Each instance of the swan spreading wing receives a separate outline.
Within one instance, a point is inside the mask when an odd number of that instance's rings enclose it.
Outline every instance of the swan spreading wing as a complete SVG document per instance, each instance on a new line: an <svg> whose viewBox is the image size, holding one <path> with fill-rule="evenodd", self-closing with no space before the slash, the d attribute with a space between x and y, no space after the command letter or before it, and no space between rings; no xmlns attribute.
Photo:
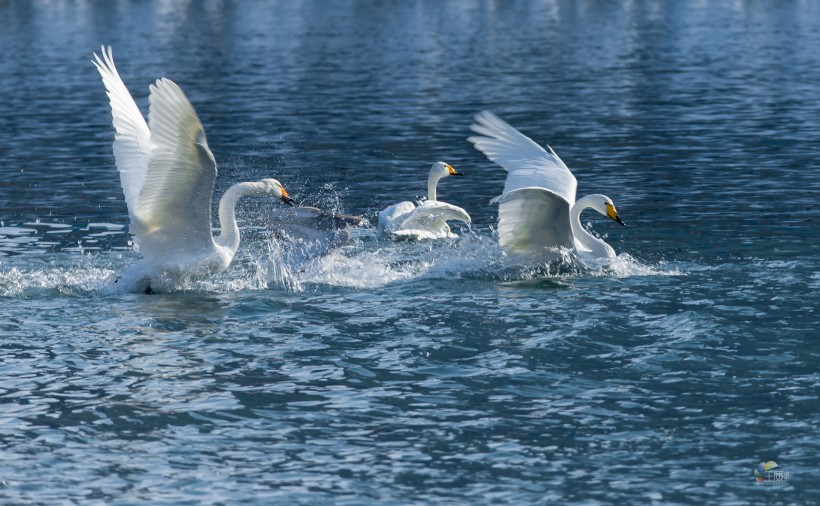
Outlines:
<svg viewBox="0 0 820 506"><path fill-rule="evenodd" d="M563 162L551 148L547 151L494 114L485 110L477 115L471 129L481 135L469 137L469 141L492 161L502 166L508 172L503 194L490 202L499 203L498 231L500 244L508 251L526 255L537 254L545 249L559 247L574 248L574 240L569 217L570 208L574 205L577 186L577 181Z"/></svg>
<svg viewBox="0 0 820 506"><path fill-rule="evenodd" d="M438 231L449 231L448 220L460 221L469 224L471 220L468 214L460 207L447 203L439 201L426 201L419 206L405 219L400 226L404 229Z"/></svg>
<svg viewBox="0 0 820 506"><path fill-rule="evenodd" d="M214 248L211 230L211 198L217 173L215 160L208 146L202 125L187 97L176 84L163 77L150 86L149 105L149 120L147 124L116 70L110 48L103 48L103 60L95 55L95 63L103 78L110 99L116 132L114 151L129 212L131 226L130 230L141 253L149 261L159 259L170 253L176 255L197 254Z"/></svg>

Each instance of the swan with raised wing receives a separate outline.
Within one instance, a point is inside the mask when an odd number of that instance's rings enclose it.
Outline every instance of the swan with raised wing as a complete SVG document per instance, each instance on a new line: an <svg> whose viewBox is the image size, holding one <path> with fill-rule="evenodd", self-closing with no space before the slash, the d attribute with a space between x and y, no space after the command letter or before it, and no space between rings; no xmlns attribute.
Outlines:
<svg viewBox="0 0 820 506"><path fill-rule="evenodd" d="M590 208L623 225L612 200L605 195L595 194L576 200L577 180L550 146L545 149L491 112L484 111L476 115L471 129L479 135L467 138L477 149L508 172L503 193L490 202L499 204L498 232L500 244L505 251L516 256L544 260L558 258L560 248L574 251L584 260L605 259L617 256L612 247L583 228L580 217L583 210Z"/></svg>
<svg viewBox="0 0 820 506"><path fill-rule="evenodd" d="M395 236L416 239L439 239L453 236L447 221L461 221L469 225L472 220L465 210L457 206L437 200L437 185L440 179L451 176L464 176L450 165L444 162L440 161L433 164L428 175L428 195L426 200L417 205L412 202L406 201L390 206L379 213L377 227L377 236L381 237L386 233Z"/></svg>
<svg viewBox="0 0 820 506"><path fill-rule="evenodd" d="M217 168L214 157L208 146L202 125L192 105L178 85L166 78L159 79L150 87L148 119L147 123L119 75L109 46L101 48L102 57L94 54L94 63L101 76L109 97L115 131L113 150L128 211L135 248L144 258L125 272L116 282L126 290L150 293L157 289L174 288L191 281L209 276L228 268L240 244L240 234L235 215L235 205L240 198L250 195L271 195L289 204L293 203L280 182L274 179L238 183L228 188L220 200L218 209L220 232L216 237L212 233L212 197Z"/></svg>

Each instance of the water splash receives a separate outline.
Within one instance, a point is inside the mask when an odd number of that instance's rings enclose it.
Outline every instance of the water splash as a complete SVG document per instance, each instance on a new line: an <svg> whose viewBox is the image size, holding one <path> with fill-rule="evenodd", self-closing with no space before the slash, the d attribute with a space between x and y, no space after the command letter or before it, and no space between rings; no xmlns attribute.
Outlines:
<svg viewBox="0 0 820 506"><path fill-rule="evenodd" d="M557 260L535 265L522 265L508 257L491 234L472 231L452 240L428 241L405 241L375 240L369 234L357 233L352 243L328 256L320 258L302 266L295 275L304 283L362 288L374 288L401 282L436 279L466 279L495 282L538 280L555 280L590 276L603 277L672 276L684 274L679 269L669 268L663 264L653 265L644 264L626 253L597 264L585 263L570 251L563 251Z"/></svg>
<svg viewBox="0 0 820 506"><path fill-rule="evenodd" d="M357 289L374 289L393 284L419 281L465 279L497 283L539 282L560 286L563 280L590 277L680 276L687 272L663 262L648 265L625 253L597 264L584 263L569 251L564 251L558 260L535 265L519 265L503 252L491 230L471 230L454 239L434 241L405 241L377 240L369 229L354 229L350 243L323 256L294 254L294 249L307 245L290 242L264 230L249 230L238 255L229 269L208 279L177 283L172 291L224 293L246 290L279 290L299 293L308 285L345 287ZM63 294L104 294L118 293L115 281L128 267L139 260L139 254L127 251L89 252L63 251L50 255L14 257L15 261L0 262L0 296L25 296L41 290L56 291Z"/></svg>
<svg viewBox="0 0 820 506"><path fill-rule="evenodd" d="M687 273L679 267L675 267L664 261L661 261L654 265L646 264L641 262L628 253L622 253L612 259L608 259L607 263L599 268L591 270L588 274L594 276L612 276L621 278L626 277L655 276L681 276Z"/></svg>
<svg viewBox="0 0 820 506"><path fill-rule="evenodd" d="M93 265L88 260L90 256L82 255L78 261L70 262L65 267L59 266L59 262L55 261L46 266L36 266L22 267L14 266L7 269L0 262L0 296L9 297L29 296L41 291L51 295L55 291L64 295L81 295L99 292L116 279L116 271L109 266L103 265Z"/></svg>

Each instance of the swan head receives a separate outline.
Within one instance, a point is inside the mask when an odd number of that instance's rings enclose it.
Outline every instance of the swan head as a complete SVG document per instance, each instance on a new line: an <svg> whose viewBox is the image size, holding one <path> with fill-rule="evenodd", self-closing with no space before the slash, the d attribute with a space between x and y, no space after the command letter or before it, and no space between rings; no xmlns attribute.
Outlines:
<svg viewBox="0 0 820 506"><path fill-rule="evenodd" d="M263 194L269 194L273 195L279 199L284 203L288 205L293 206L295 202L288 194L281 183L277 180L272 178L267 178L258 182L260 189Z"/></svg>
<svg viewBox="0 0 820 506"><path fill-rule="evenodd" d="M451 176L463 176L464 174L457 171L450 165L442 161L438 161L432 165L430 172L431 175L434 175L440 178Z"/></svg>
<svg viewBox="0 0 820 506"><path fill-rule="evenodd" d="M619 216L612 200L608 197L604 195L591 195L591 207L599 213L608 217L620 224L620 225L625 226L625 224Z"/></svg>

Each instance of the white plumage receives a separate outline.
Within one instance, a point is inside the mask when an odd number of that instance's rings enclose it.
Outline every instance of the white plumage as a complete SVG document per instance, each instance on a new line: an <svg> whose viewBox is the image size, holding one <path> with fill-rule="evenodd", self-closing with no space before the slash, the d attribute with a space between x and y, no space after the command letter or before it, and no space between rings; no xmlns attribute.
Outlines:
<svg viewBox="0 0 820 506"><path fill-rule="evenodd" d="M161 286L169 286L207 276L228 267L239 247L239 231L234 212L235 205L239 198L248 195L273 195L287 203L293 203L282 186L275 178L232 185L225 193L219 203L220 234L215 238L211 230L212 194L217 171L216 162L208 146L203 127L187 97L175 83L165 77L150 86L148 124L118 74L110 47L102 47L102 58L94 53L94 63L101 76L109 97L115 131L113 150L130 218L130 231L134 236L135 247L143 255L143 260L131 268L118 280L126 289L149 292Z"/></svg>
<svg viewBox="0 0 820 506"><path fill-rule="evenodd" d="M623 225L611 200L603 195L593 194L576 201L577 181L565 164L549 146L545 149L489 111L477 114L471 129L479 135L467 138L477 149L508 171L503 194L490 201L499 204L498 234L500 243L504 250L514 255L541 260L557 258L559 249L575 250L583 259L616 257L614 250L602 240L591 235L580 224L580 213L590 207Z"/></svg>
<svg viewBox="0 0 820 506"><path fill-rule="evenodd" d="M428 177L428 193L427 200L417 205L407 200L388 207L380 212L378 217L377 234L380 238L384 234L415 239L438 239L453 236L447 222L453 220L471 224L471 218L465 210L457 206L437 200L437 185L439 180L445 177L464 175L445 162L437 162L432 165Z"/></svg>

